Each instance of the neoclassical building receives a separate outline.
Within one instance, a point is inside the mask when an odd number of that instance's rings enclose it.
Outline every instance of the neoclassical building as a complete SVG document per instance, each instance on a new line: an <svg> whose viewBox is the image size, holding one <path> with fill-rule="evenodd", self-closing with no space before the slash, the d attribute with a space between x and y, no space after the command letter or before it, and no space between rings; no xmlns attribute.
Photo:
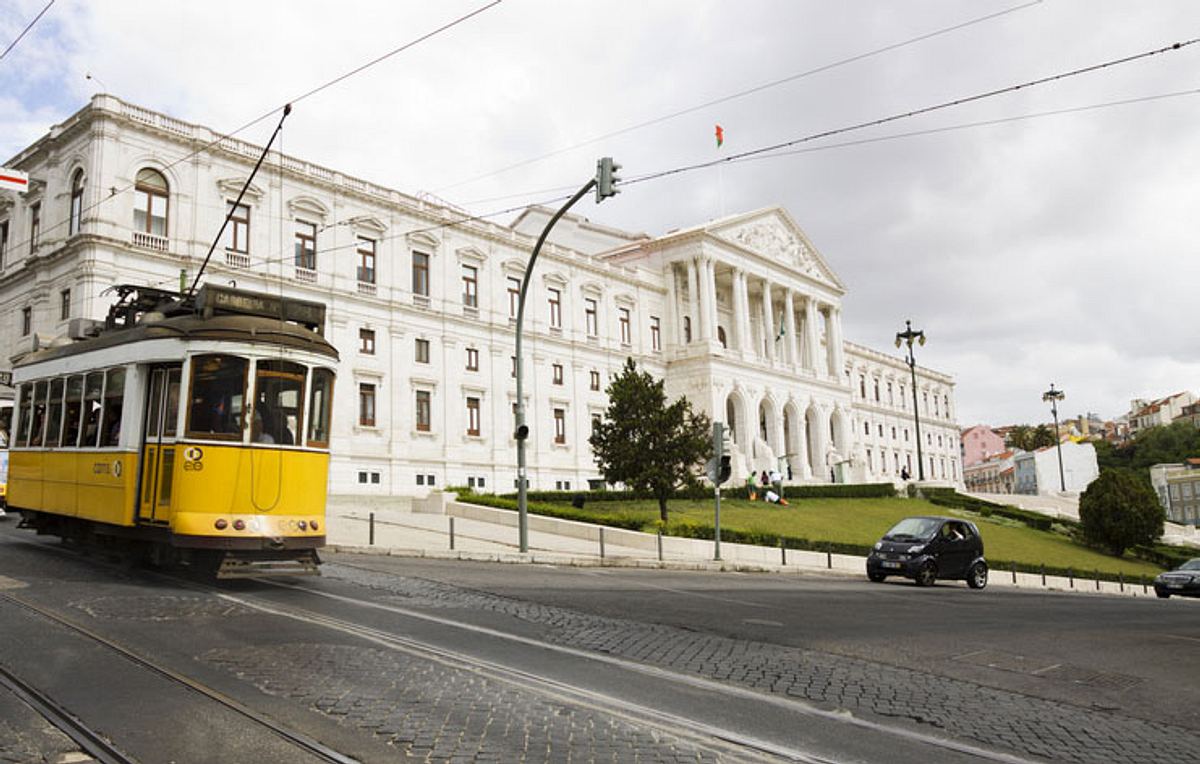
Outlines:
<svg viewBox="0 0 1200 764"><path fill-rule="evenodd" d="M227 212L233 212L204 280L322 301L328 306L327 335L341 353L335 397L330 488L339 493L420 494L448 484L504 492L516 485L513 409L516 403L514 337L517 289L534 242L553 211L531 207L509 225L477 220L446 204L397 192L291 156L271 153L240 204L233 204L262 149L103 94L6 163L31 175L29 193L0 192L0 358L9 358L67 332L71 319L104 317L113 284L132 283L170 289L194 277ZM570 214L558 223L536 267L526 313L526 408L530 426L529 475L532 488L568 490L601 483L586 438L606 407L605 386L629 356L665 381L671 396L681 395L731 429L736 473L778 468L796 482L899 481L901 468L918 473L910 370L901 357L847 342L842 337L841 302L846 287L786 210L770 207L655 237L613 229ZM956 484L962 480L951 376L916 368L925 478Z"/></svg>

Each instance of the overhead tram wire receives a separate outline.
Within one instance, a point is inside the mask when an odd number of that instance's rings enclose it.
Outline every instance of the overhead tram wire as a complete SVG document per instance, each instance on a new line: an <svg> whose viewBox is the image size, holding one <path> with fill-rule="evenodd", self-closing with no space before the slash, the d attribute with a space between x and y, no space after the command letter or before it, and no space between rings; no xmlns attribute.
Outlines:
<svg viewBox="0 0 1200 764"><path fill-rule="evenodd" d="M633 177L622 184L627 186L729 163L764 154L776 153L783 149L824 138L885 124L1010 93L1144 59L1164 53L1177 51L1200 42L1200 38L1193 38L1182 42L1178 42L1159 48L1103 62L968 96L962 97L868 121L822 131L772 145L733 154L713 160L686 165Z"/></svg>
<svg viewBox="0 0 1200 764"><path fill-rule="evenodd" d="M5 49L0 55L1 62L8 54L32 28L53 5L56 0L51 0L47 4L29 23L23 30Z"/></svg>
<svg viewBox="0 0 1200 764"><path fill-rule="evenodd" d="M822 65L775 80L758 85L600 135L476 176L434 189L433 193L439 193L513 170L614 137L667 121L785 84L956 31L1041 4L1044 0L1032 0L1025 3L952 25Z"/></svg>
<svg viewBox="0 0 1200 764"><path fill-rule="evenodd" d="M366 70L396 55L457 26L478 15L500 4L504 0L494 0L408 42L372 60L334 78L270 110L230 132L222 134L173 161L164 165L162 169L170 169L211 149L222 141L232 138L247 129L280 112L289 105L293 105ZM135 187L136 183L131 183L119 188L114 187L109 195L84 207L79 215L88 212ZM69 222L68 218L43 226L42 234L65 225ZM20 246L28 243L28 239L14 242L9 246Z"/></svg>

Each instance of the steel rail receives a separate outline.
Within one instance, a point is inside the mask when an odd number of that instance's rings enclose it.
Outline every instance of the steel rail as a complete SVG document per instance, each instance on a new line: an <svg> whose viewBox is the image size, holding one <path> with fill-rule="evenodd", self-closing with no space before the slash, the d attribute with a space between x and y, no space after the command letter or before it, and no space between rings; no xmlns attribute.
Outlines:
<svg viewBox="0 0 1200 764"><path fill-rule="evenodd" d="M341 753L304 734L288 728L257 712L234 699L200 682L141 656L125 646L63 616L8 592L0 591L0 598L27 610L85 637L117 653L134 664L199 694L270 730L283 739L325 761L335 764L362 764L358 760ZM135 761L125 758L115 760L116 764Z"/></svg>

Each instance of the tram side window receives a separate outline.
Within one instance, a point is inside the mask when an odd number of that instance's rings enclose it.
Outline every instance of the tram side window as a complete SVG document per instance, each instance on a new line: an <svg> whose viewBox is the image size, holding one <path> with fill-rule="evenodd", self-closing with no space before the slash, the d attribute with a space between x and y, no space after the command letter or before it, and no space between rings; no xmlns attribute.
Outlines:
<svg viewBox="0 0 1200 764"><path fill-rule="evenodd" d="M47 430L45 440L46 447L56 447L60 445L60 436L63 414L63 402L64 382L62 378L51 380L49 390L48 417Z"/></svg>
<svg viewBox="0 0 1200 764"><path fill-rule="evenodd" d="M259 360L256 369L255 402L251 428L251 442L292 445L296 443L297 433L302 432L302 409L306 368L299 364L283 361Z"/></svg>
<svg viewBox="0 0 1200 764"><path fill-rule="evenodd" d="M240 439L243 427L243 409L248 361L244 358L221 355L199 355L192 358L192 373L187 431L189 435L222 439Z"/></svg>
<svg viewBox="0 0 1200 764"><path fill-rule="evenodd" d="M333 390L334 375L331 370L323 368L314 368L312 374L312 386L309 413L308 445L312 447L327 447L329 442L329 432Z"/></svg>
<svg viewBox="0 0 1200 764"><path fill-rule="evenodd" d="M104 374L100 372L91 372L86 375L85 381L84 412L85 419L83 429L83 434L80 444L80 448L93 448L97 447L100 431Z"/></svg>
<svg viewBox="0 0 1200 764"><path fill-rule="evenodd" d="M48 382L43 380L36 383L33 407L31 436L30 437L30 447L42 447L45 429L46 408L48 389Z"/></svg>
<svg viewBox="0 0 1200 764"><path fill-rule="evenodd" d="M121 368L107 370L107 381L105 392L103 424L101 432L101 446L117 446L119 442L122 416L125 385L125 369Z"/></svg>
<svg viewBox="0 0 1200 764"><path fill-rule="evenodd" d="M20 386L19 397L19 430L16 440L17 447L23 447L28 445L32 419L32 406L33 384L24 384Z"/></svg>
<svg viewBox="0 0 1200 764"><path fill-rule="evenodd" d="M83 388L83 376L75 375L68 379L66 385L66 401L64 423L61 445L65 447L74 447L78 444L80 427L82 418Z"/></svg>
<svg viewBox="0 0 1200 764"><path fill-rule="evenodd" d="M9 447L10 441L12 434L12 422L13 410L10 404L8 407L0 407L0 449L5 449Z"/></svg>

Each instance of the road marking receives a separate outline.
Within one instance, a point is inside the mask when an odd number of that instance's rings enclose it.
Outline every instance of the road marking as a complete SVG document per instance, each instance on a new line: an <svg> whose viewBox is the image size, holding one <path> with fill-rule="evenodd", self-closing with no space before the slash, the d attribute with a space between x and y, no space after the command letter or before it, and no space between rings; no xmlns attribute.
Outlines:
<svg viewBox="0 0 1200 764"><path fill-rule="evenodd" d="M1169 634L1164 633L1162 634L1158 634L1157 636L1186 641L1200 642L1200 638L1192 637L1183 635L1179 635Z"/></svg>
<svg viewBox="0 0 1200 764"><path fill-rule="evenodd" d="M749 618L742 620L742 623L749 625L755 625L777 627L781 627L785 624L774 620L764 619Z"/></svg>
<svg viewBox="0 0 1200 764"><path fill-rule="evenodd" d="M11 590L16 589L25 588L29 585L22 581L4 576L0 576L0 590Z"/></svg>
<svg viewBox="0 0 1200 764"><path fill-rule="evenodd" d="M769 704L802 714L859 727L933 747L954 751L1008 764L1030 764L1028 759L916 731L874 722L857 717L847 710L829 711L801 702L625 659L555 644L397 606L363 600L292 584L258 578L260 584L292 590L366 608L391 612L411 618L606 664L706 691ZM734 733L715 729L701 722L672 717L675 723L723 739L803 761L823 761L806 753L740 737ZM415 640L402 639L379 631L384 638L418 645L423 649L453 656L458 660L479 665L487 662ZM303 616L276 609L281 606L262 605L218 591L215 595L249 607L302 621ZM617 706L632 706L617 698L598 695ZM670 717L648 708L634 706L638 712ZM501 666L501 670L518 674L525 672ZM544 678L531 677L541 682L557 683ZM362 633L375 630L354 626ZM569 688L575 692L586 692L578 688ZM320 620L331 620L319 615Z"/></svg>

